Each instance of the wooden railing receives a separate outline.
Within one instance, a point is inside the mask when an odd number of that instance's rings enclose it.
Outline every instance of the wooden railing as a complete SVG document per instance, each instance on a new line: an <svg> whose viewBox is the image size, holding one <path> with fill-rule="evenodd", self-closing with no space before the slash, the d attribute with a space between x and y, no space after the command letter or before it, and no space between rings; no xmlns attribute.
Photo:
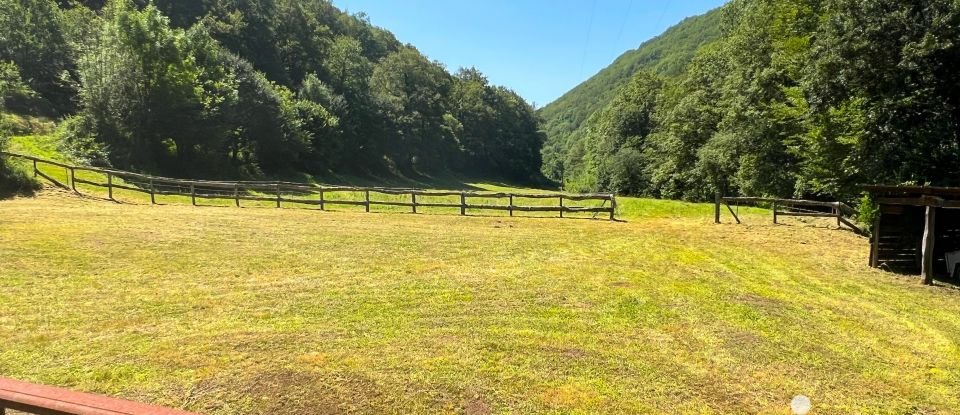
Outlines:
<svg viewBox="0 0 960 415"><path fill-rule="evenodd" d="M721 204L726 206L729 212L738 224L742 223L740 217L730 204L741 205L739 204L751 205L764 204L769 205L772 211L774 224L778 224L778 217L783 216L836 218L838 227L846 226L858 234L866 233L845 217L858 215L858 212L847 204L839 201L833 202L791 199L748 197L724 197L717 193L715 200L715 223L721 223Z"/></svg>
<svg viewBox="0 0 960 415"><path fill-rule="evenodd" d="M9 414L8 409L31 414L46 415L196 415L188 412L155 406L98 395L78 392L60 388L35 384L0 377L0 415Z"/></svg>
<svg viewBox="0 0 960 415"><path fill-rule="evenodd" d="M371 206L384 206L407 207L415 214L419 208L458 208L460 215L467 215L468 210L490 210L507 211L511 217L516 212L557 212L561 218L566 213L593 213L595 217L602 213L608 215L610 220L615 220L616 198L614 194L513 193L470 191L441 191L405 188L327 186L279 181L219 181L175 179L104 168L76 166L15 153L0 152L0 155L26 160L32 163L34 175L43 178L60 187L78 192L77 185L81 184L107 189L107 199L114 200L114 190L118 189L149 194L151 203L155 204L158 195L175 195L189 197L193 205L197 205L198 199L220 199L233 200L236 207L241 207L241 201L273 202L277 208L286 203L317 206L321 211L331 205L362 206L366 212L370 212ZM42 164L65 169L66 180L60 181L39 169ZM408 201L372 200L371 194L410 196ZM556 199L557 205L519 205L514 202L525 200L545 200ZM328 197L344 191L363 195L362 200L350 200ZM78 172L90 172L102 175L103 182L76 177ZM469 203L469 199L505 199L507 204ZM577 206L568 202L599 201L600 206ZM459 200L427 201L423 199L438 197L454 198Z"/></svg>

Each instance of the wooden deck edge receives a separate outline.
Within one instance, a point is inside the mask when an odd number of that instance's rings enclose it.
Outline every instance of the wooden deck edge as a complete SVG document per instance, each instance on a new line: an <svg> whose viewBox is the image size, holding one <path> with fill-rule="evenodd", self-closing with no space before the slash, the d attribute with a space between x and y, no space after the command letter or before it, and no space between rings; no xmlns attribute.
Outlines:
<svg viewBox="0 0 960 415"><path fill-rule="evenodd" d="M189 412L94 394L74 391L62 388L19 381L7 378L0 378L0 409L11 409L24 412L42 415L198 415Z"/></svg>

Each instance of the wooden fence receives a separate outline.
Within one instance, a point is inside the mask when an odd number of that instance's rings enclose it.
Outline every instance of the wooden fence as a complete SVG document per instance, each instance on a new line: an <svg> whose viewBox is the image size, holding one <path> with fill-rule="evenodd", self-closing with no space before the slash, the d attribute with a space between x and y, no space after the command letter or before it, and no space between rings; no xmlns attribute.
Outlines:
<svg viewBox="0 0 960 415"><path fill-rule="evenodd" d="M32 163L34 176L43 178L60 187L79 193L77 184L106 188L108 199L114 200L114 189L120 189L148 194L153 205L158 195L175 195L189 197L193 205L197 205L197 199L222 199L233 200L236 207L241 207L241 201L273 202L278 208L284 203L317 206L321 211L332 205L362 206L366 212L370 212L372 206L409 207L412 213L417 213L419 208L459 208L460 215L466 215L468 210L488 210L507 211L511 217L516 212L557 212L561 218L566 213L593 213L595 217L602 213L615 221L616 199L614 194L511 193L470 191L440 191L416 189L373 187L324 186L280 181L217 181L176 179L135 173L112 169L75 166L16 153L0 152L1 155L22 159ZM60 181L39 169L42 164L65 169L66 181ZM371 194L410 196L410 201L393 201L371 200ZM330 199L331 195L344 192L359 193L363 195L363 200ZM547 200L556 199L557 205L518 205L514 202L525 200ZM100 182L77 177L77 173L85 171L102 175L104 181ZM459 197L458 202L423 202L427 197ZM504 199L508 204L469 203L469 199ZM600 206L575 206L568 202L600 201Z"/></svg>
<svg viewBox="0 0 960 415"><path fill-rule="evenodd" d="M715 223L721 223L721 204L726 206L729 212L738 224L742 222L730 203L737 205L744 204L748 205L767 204L771 207L774 225L778 223L778 217L783 216L835 218L838 227L846 226L858 234L866 233L846 218L845 215L858 215L857 211L843 202L832 202L790 199L747 197L724 197L717 193L715 200Z"/></svg>

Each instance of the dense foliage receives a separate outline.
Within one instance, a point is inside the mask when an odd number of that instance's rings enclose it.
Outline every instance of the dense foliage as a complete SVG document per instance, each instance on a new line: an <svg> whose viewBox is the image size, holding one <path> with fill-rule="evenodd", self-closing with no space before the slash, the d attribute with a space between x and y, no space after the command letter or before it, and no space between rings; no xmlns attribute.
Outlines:
<svg viewBox="0 0 960 415"><path fill-rule="evenodd" d="M559 180L562 173L572 188L609 190L671 198L705 199L717 191L734 194L853 198L864 183L960 185L960 72L960 3L946 0L735 0L723 7L722 38L701 48L682 76L673 79L648 72L639 72L606 108L596 112L553 154L547 154L546 172Z"/></svg>
<svg viewBox="0 0 960 415"><path fill-rule="evenodd" d="M430 174L449 171L523 180L539 177L542 136L533 108L510 90L491 86L476 69L466 69L455 75L360 16L347 15L325 0L114 0L102 1L0 0L0 60L18 67L37 98L10 108L67 118L62 131L70 145L116 166L181 175L206 176L277 174L290 172Z"/></svg>

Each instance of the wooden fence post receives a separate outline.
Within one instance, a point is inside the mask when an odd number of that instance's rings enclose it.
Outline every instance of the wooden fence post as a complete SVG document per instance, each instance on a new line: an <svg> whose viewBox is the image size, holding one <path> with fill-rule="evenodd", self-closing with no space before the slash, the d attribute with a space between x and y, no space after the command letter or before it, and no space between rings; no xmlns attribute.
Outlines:
<svg viewBox="0 0 960 415"><path fill-rule="evenodd" d="M616 198L616 194L611 194L610 197L611 205L610 216L610 220L613 221L615 220L615 214L617 206Z"/></svg>
<svg viewBox="0 0 960 415"><path fill-rule="evenodd" d="M114 200L113 196L112 179L112 175L111 173L107 173L107 178L108 198L110 200Z"/></svg>
<svg viewBox="0 0 960 415"><path fill-rule="evenodd" d="M466 214L466 196L464 192L460 192L460 212L461 216L465 216Z"/></svg>
<svg viewBox="0 0 960 415"><path fill-rule="evenodd" d="M281 207L281 203L280 186L280 182L276 183L276 207L279 208Z"/></svg>
<svg viewBox="0 0 960 415"><path fill-rule="evenodd" d="M239 188L239 183L235 183L234 188L235 205L238 209L240 207Z"/></svg>
<svg viewBox="0 0 960 415"><path fill-rule="evenodd" d="M924 284L929 285L933 283L933 266L934 256L933 256L935 236L936 235L935 226L936 206L926 205L925 222L922 246L922 256L921 267Z"/></svg>
<svg viewBox="0 0 960 415"><path fill-rule="evenodd" d="M325 210L324 201L324 192L322 188L320 188L319 193L319 203L320 209L321 211Z"/></svg>
<svg viewBox="0 0 960 415"><path fill-rule="evenodd" d="M190 183L190 188L191 202L193 206L196 206L195 187L195 185L194 183Z"/></svg>
<svg viewBox="0 0 960 415"><path fill-rule="evenodd" d="M882 215L882 213L878 213L874 221L873 227L873 231L871 237L871 247L870 266L876 269L879 265L880 234L880 226Z"/></svg>
<svg viewBox="0 0 960 415"><path fill-rule="evenodd" d="M777 201L775 200L774 199L772 203L773 219L773 223L776 224L777 224Z"/></svg>
<svg viewBox="0 0 960 415"><path fill-rule="evenodd" d="M365 190L365 212L369 213L370 211L370 192L369 190Z"/></svg>
<svg viewBox="0 0 960 415"><path fill-rule="evenodd" d="M75 192L77 192L76 185L75 172L75 168L72 167L68 170L70 170L70 175L71 189Z"/></svg>
<svg viewBox="0 0 960 415"><path fill-rule="evenodd" d="M563 218L564 216L564 210L563 212L564 205L564 200L563 195L560 195L559 198L559 214L560 218Z"/></svg>
<svg viewBox="0 0 960 415"><path fill-rule="evenodd" d="M33 174L35 178L38 176L38 172L39 172L36 159L34 159L32 160L33 166Z"/></svg>
<svg viewBox="0 0 960 415"><path fill-rule="evenodd" d="M417 206L416 197L416 193L411 193L412 201L411 205L412 207L412 213L417 213Z"/></svg>
<svg viewBox="0 0 960 415"><path fill-rule="evenodd" d="M154 180L150 179L149 183L150 187L150 192L151 204L156 204L155 197L155 187Z"/></svg>
<svg viewBox="0 0 960 415"><path fill-rule="evenodd" d="M842 214L841 213L840 202L838 201L839 202L835 202L834 211L837 221L837 227L841 227L841 218Z"/></svg>
<svg viewBox="0 0 960 415"><path fill-rule="evenodd" d="M514 195L510 193L509 198L509 204L508 206L509 216L513 217L514 215Z"/></svg>
<svg viewBox="0 0 960 415"><path fill-rule="evenodd" d="M721 223L720 218L720 214L721 206L720 208L721 201L721 197L720 192L716 192L715 195L715 216L715 224L719 224Z"/></svg>

